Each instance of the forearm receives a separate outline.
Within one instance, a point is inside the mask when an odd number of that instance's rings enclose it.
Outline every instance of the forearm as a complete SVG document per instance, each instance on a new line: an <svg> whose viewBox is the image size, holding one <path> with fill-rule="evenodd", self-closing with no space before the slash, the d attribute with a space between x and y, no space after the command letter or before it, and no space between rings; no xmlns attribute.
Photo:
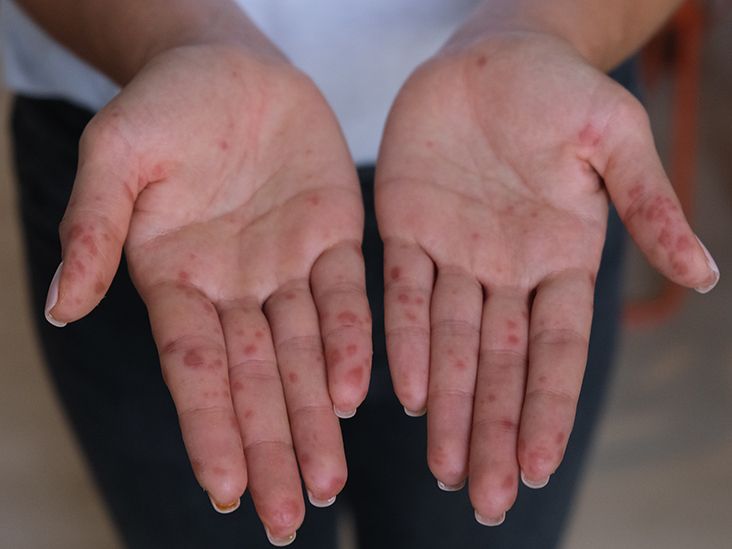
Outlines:
<svg viewBox="0 0 732 549"><path fill-rule="evenodd" d="M233 0L126 0L122 2L114 0L16 0L49 34L119 83L124 85L156 54L174 47L199 44L217 44L243 47L258 53L278 55L276 48L266 39Z"/></svg>
<svg viewBox="0 0 732 549"><path fill-rule="evenodd" d="M680 4L682 0L617 0L610 2L605 0L485 0L452 41L460 43L475 40L495 33L517 31L549 33L567 40L593 65L603 70L609 70L641 46L655 32Z"/></svg>

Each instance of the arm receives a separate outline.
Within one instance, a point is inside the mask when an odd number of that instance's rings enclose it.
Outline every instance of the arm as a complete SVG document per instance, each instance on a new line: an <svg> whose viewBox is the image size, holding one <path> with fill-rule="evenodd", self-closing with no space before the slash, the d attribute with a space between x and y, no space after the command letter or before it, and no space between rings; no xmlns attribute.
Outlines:
<svg viewBox="0 0 732 549"><path fill-rule="evenodd" d="M569 42L594 66L603 71L610 70L646 42L661 26L680 4L683 0L621 0L610 2L599 0L580 1L572 0L560 0L548 2L540 0L487 0L482 3L456 36L456 42L462 43L466 40L474 40L493 32L518 31L546 33L563 38Z"/></svg>
<svg viewBox="0 0 732 549"><path fill-rule="evenodd" d="M105 0L65 0L50 2L43 0L16 0L49 34L123 86L151 59L161 52L180 46L211 44L239 46L253 52L277 55L277 50L232 0L214 0L203 2L192 0L178 0L173 3L163 0L128 0L124 2Z"/></svg>
<svg viewBox="0 0 732 549"><path fill-rule="evenodd" d="M595 285L606 231L609 201L613 202L633 238L655 268L676 283L707 293L719 281L718 269L689 226L657 155L648 118L639 101L597 69L615 65L667 16L674 2L486 1L440 53L419 67L403 86L388 117L377 170L376 209L384 247L386 348L396 392L406 410L428 412L428 465L443 489L457 489L469 478L470 497L480 523L497 526L515 501L519 477L530 487L543 487L561 463L573 423L587 358Z"/></svg>

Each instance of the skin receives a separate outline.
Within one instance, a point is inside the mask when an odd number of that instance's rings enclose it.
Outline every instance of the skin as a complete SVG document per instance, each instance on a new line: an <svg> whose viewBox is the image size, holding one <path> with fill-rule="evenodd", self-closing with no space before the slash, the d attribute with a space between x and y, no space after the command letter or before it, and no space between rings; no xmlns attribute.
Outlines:
<svg viewBox="0 0 732 549"><path fill-rule="evenodd" d="M96 116L81 138L78 176L62 227L63 264L52 285L47 316L58 325L76 320L92 311L110 285L124 245L134 282L147 306L164 376L179 413L182 432L196 476L219 510L232 511L247 486L271 540L279 545L291 541L304 513L299 471L315 503L330 501L342 489L347 473L335 408L349 416L366 396L371 358L370 322L360 245L364 214L354 168L333 114L311 82L294 69L231 0L177 0L174 11L165 0L58 0L24 0L20 3L55 37L125 87L119 96ZM602 247L609 195L653 264L680 284L709 287L716 279L685 221L658 160L644 112L632 98L593 67L608 68L632 50L664 19L676 2L598 2L485 1L443 52L412 75L397 99L385 133L377 174L377 214L385 242L387 344L397 396L409 411L429 410L429 465L446 487L458 487L469 474L471 497L482 523L497 523L514 500L519 469L530 482L540 483L557 468L570 432L586 354L594 280Z"/></svg>
<svg viewBox="0 0 732 549"><path fill-rule="evenodd" d="M709 289L719 279L686 221L658 157L645 111L629 93L598 70L570 42L551 33L509 30L474 33L458 34L439 55L418 68L402 89L389 116L377 166L376 203L380 231L385 244L385 307L388 356L397 397L409 412L428 410L428 464L443 488L457 489L467 480L477 519L487 525L499 524L515 501L520 474L530 486L543 486L561 462L572 427L586 361L595 281L605 236L609 201L613 202L630 233L655 268L675 282L688 287Z"/></svg>
<svg viewBox="0 0 732 549"><path fill-rule="evenodd" d="M225 47L197 47L170 50L148 63L122 93L95 117L82 136L77 180L61 228L63 260L56 304L48 311L54 320L67 323L88 314L103 297L117 269L123 244L133 281L147 307L165 379L177 408L184 441L197 478L220 510L232 509L248 486L260 516L273 540L288 540L302 522L304 513L298 464L307 489L316 501L331 501L343 488L347 474L339 423L333 410L354 411L366 395L371 361L370 315L365 292L364 265L360 249L363 220L360 190L350 157L333 115L310 81L281 60L256 59Z"/></svg>

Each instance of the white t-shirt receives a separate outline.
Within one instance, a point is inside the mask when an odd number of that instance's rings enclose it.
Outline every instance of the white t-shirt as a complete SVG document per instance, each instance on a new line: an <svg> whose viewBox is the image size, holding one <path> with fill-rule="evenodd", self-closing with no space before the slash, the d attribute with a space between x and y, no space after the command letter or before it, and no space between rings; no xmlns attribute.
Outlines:
<svg viewBox="0 0 732 549"><path fill-rule="evenodd" d="M383 127L390 105L403 82L416 66L435 52L476 4L478 0L378 0L358 1L332 0L237 0L253 20L285 53L290 59L316 82L339 117L356 163L370 163L375 160ZM112 82L52 39L9 0L1 0L0 14L6 84L12 91L32 96L62 98L97 111L116 94L118 89Z"/></svg>

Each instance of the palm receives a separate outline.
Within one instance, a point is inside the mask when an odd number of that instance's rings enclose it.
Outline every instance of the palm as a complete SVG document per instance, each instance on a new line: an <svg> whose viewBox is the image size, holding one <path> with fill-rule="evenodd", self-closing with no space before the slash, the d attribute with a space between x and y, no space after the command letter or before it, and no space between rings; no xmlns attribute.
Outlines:
<svg viewBox="0 0 732 549"><path fill-rule="evenodd" d="M459 486L469 474L472 502L486 522L496 523L515 500L519 471L529 483L543 483L560 463L572 424L586 358L595 278L606 231L608 197L601 173L633 234L657 266L685 283L709 275L661 169L642 119L627 115L641 112L630 95L557 40L511 37L440 55L417 70L401 91L387 122L377 173L377 214L385 248L387 346L396 393L408 411L428 410L430 469L446 488ZM656 245L662 230L671 236Z"/></svg>
<svg viewBox="0 0 732 549"><path fill-rule="evenodd" d="M114 243L124 241L133 280L147 306L165 377L177 407L186 446L199 481L221 507L237 501L248 481L259 515L274 537L284 538L296 529L303 515L298 461L307 487L315 501L327 501L339 492L345 481L346 467L335 409L354 410L366 393L370 363L370 324L360 246L363 219L360 192L350 157L332 113L310 81L281 63L256 61L193 49L173 52L145 69L93 122L82 143L82 163L62 232L67 237L60 305L69 309L91 307L100 296L88 291L88 277L110 278L116 268ZM101 166L112 166L119 181L104 190L88 172ZM102 272L89 274L88 258ZM205 72L205 78L189 78L196 69ZM119 205L122 200L131 208L126 212ZM128 234L122 226L129 219Z"/></svg>

